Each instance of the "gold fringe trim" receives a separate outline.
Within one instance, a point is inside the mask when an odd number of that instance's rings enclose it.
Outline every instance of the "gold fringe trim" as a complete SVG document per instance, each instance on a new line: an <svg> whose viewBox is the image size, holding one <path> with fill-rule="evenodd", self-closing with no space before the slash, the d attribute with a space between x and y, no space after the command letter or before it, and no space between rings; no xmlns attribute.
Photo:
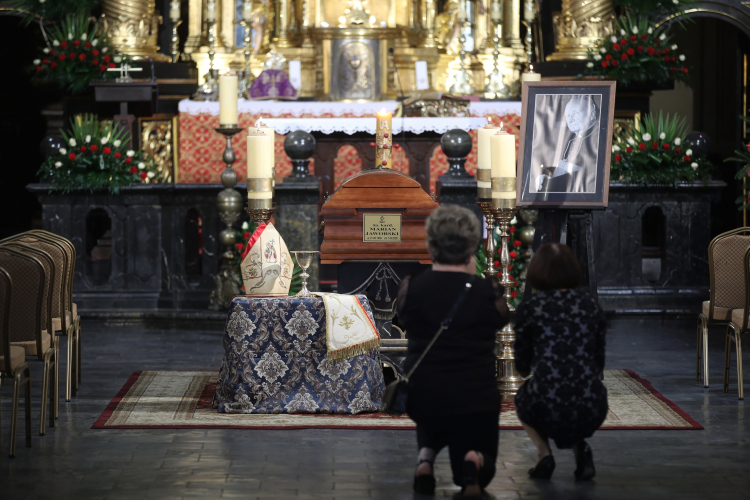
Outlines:
<svg viewBox="0 0 750 500"><path fill-rule="evenodd" d="M379 338L375 338L362 343L339 349L333 352L329 351L326 356L328 360L335 364L335 363L360 355L366 354L375 349L380 348L381 344L381 340Z"/></svg>

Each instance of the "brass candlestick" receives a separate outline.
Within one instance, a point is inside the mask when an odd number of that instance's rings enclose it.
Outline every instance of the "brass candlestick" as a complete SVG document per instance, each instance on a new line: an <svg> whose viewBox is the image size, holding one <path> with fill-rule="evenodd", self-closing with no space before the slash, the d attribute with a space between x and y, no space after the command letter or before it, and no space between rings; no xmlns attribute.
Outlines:
<svg viewBox="0 0 750 500"><path fill-rule="evenodd" d="M178 61L179 53L179 38L177 28L182 24L182 20L178 20L173 22L172 26L171 49L172 63L176 63Z"/></svg>
<svg viewBox="0 0 750 500"><path fill-rule="evenodd" d="M220 127L215 130L226 137L226 146L222 156L227 168L221 173L221 181L224 188L217 196L217 206L221 220L225 224L225 228L220 232L219 239L220 244L224 246L225 250L222 255L218 273L215 278L216 286L210 297L209 308L213 310L223 310L228 308L232 298L240 293L239 285L241 278L235 271L232 264L234 256L235 232L232 226L240 215L242 202L242 197L234 188L237 182L237 174L231 167L236 160L236 156L231 144L232 137L244 129L237 127Z"/></svg>
<svg viewBox="0 0 750 500"><path fill-rule="evenodd" d="M275 210L272 205L272 199L248 199L248 206L246 210L251 220L258 226L262 223L268 223L272 217Z"/></svg>
<svg viewBox="0 0 750 500"><path fill-rule="evenodd" d="M471 81L471 75L467 72L465 60L467 54L465 45L466 41L465 31L471 28L471 23L466 16L464 11L463 18L458 18L457 22L461 23L461 28L459 41L460 47L459 55L461 64L460 70L455 74L455 82L451 87L449 91L453 94L464 95L470 95L474 93L475 89ZM462 2L465 0L459 0Z"/></svg>
<svg viewBox="0 0 750 500"><path fill-rule="evenodd" d="M199 86L195 96L196 100L215 101L218 99L218 72L214 68L215 47L216 37L216 12L215 14L216 5L215 1L211 0L208 4L209 11L214 12L208 18L207 22L208 26L208 46L209 68L203 84Z"/></svg>
<svg viewBox="0 0 750 500"><path fill-rule="evenodd" d="M484 89L485 97L490 98L508 97L510 93L510 88L504 82L503 76L499 69L499 53L500 37L499 32L502 19L494 18L492 22L494 28L493 41L493 70L488 77L488 82Z"/></svg>
<svg viewBox="0 0 750 500"><path fill-rule="evenodd" d="M513 345L516 338L512 320L502 329L497 333L497 350L496 354L498 365L498 373L497 380L499 390L504 397L514 396L523 381L517 372L515 366ZM509 310L512 314L516 309L510 304L511 294L510 289L514 283L509 277L510 258L508 245L510 224L517 211L514 199L494 199L492 212L500 227L501 244L500 261L502 271L499 284L505 288L505 297Z"/></svg>
<svg viewBox="0 0 750 500"><path fill-rule="evenodd" d="M251 39L251 28L249 20L244 20L240 22L244 29L244 36L243 40L244 44L244 54L245 60L244 75L239 84L239 91L241 95L249 97L249 91L255 79L255 78L250 68L252 52Z"/></svg>
<svg viewBox="0 0 750 500"><path fill-rule="evenodd" d="M485 246L486 263L486 267L483 273L487 278L493 278L497 276L498 271L494 266L494 254L496 250L494 240L494 217L490 201L481 201L476 203L480 208L485 218L487 227L487 238Z"/></svg>

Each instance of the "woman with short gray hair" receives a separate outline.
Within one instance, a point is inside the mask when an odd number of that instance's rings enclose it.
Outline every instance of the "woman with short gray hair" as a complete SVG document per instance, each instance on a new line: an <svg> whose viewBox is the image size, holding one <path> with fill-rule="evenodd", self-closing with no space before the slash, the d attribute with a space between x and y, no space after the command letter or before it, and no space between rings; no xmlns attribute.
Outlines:
<svg viewBox="0 0 750 500"><path fill-rule="evenodd" d="M445 321L449 326L439 336L409 379L407 413L417 423L418 463L414 481L414 491L424 494L434 494L435 480L433 473L435 457L443 447L448 446L454 483L462 487L462 498L481 497L484 489L494 477L498 443L498 422L500 407L500 396L496 386L495 369L495 332L507 323L509 313L497 283L476 276L476 262L473 256L481 238L480 225L476 216L468 209L456 206L441 206L430 215L426 222L427 244L433 263L430 269L417 276L404 279L399 290L397 309L400 324L407 330L408 348L404 369L409 372Z"/></svg>

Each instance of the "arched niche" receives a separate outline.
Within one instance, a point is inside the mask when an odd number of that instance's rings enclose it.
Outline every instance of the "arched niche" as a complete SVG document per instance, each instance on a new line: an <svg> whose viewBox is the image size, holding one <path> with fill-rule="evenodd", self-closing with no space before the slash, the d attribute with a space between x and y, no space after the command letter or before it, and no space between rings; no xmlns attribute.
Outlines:
<svg viewBox="0 0 750 500"><path fill-rule="evenodd" d="M666 218L661 208L657 206L650 206L644 212L642 216L641 254L642 258L642 275L644 280L655 285L659 281L663 273L666 254Z"/></svg>

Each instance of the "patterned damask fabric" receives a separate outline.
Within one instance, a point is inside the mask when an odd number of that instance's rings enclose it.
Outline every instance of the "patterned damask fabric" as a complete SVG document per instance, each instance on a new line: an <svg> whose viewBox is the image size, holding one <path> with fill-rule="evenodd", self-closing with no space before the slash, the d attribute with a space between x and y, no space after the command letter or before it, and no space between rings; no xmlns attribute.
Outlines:
<svg viewBox="0 0 750 500"><path fill-rule="evenodd" d="M328 413L351 414L378 411L381 407L385 389L378 350L333 363L326 358L326 313L323 301L320 297L255 298L240 296L234 298L230 306L224 337L225 352L212 405L221 413L261 414L278 413ZM372 318L372 313L366 297L358 296L367 314Z"/></svg>
<svg viewBox="0 0 750 500"><path fill-rule="evenodd" d="M721 238L712 246L714 271L714 294L715 306L730 309L744 308L745 302L744 261L744 254L750 246L750 236L738 234Z"/></svg>
<svg viewBox="0 0 750 500"><path fill-rule="evenodd" d="M219 117L208 113L193 114L181 110L179 117L179 165L177 177L179 183L219 183L221 173L226 167L222 160L222 154L226 144L224 136L214 131L219 125ZM354 147L347 145L340 147L334 163L334 184L337 189L343 181L362 170L362 163ZM246 181L246 135L241 133L232 137L232 146L236 154L235 170L238 175L238 182L242 183ZM494 108L480 111L479 116L487 116L496 124L502 123L505 129L518 137L520 133L520 114L511 112L504 114L491 114ZM284 151L283 144L286 136L275 134L275 158L277 182L279 182L291 172L291 163ZM445 173L448 167L446 156L440 147L436 147L430 160L430 193L435 192L435 184L438 176ZM475 175L477 156L477 132L473 129L470 133L473 143L472 150L467 157L465 168L471 175ZM393 169L409 174L409 161L402 148L393 151ZM252 126L260 118L269 115L239 113L239 126L245 128ZM363 115L346 113L342 115L302 113L301 117L358 117ZM283 113L278 118L300 117L299 114ZM310 171L314 174L314 161L310 162Z"/></svg>

